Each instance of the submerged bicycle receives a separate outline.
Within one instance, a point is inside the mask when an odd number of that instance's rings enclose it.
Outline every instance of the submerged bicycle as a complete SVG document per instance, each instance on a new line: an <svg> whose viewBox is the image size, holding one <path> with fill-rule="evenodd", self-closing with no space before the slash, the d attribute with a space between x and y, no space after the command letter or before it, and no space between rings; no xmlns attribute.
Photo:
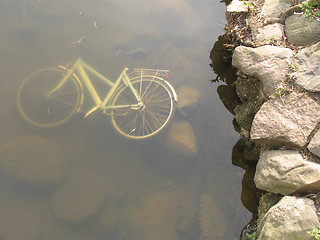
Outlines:
<svg viewBox="0 0 320 240"><path fill-rule="evenodd" d="M166 79L169 71L165 70L135 68L132 73L127 74L128 68L125 68L114 83L85 63L82 59L78 59L70 69L60 66L58 68L41 70L32 74L23 82L18 91L18 97L17 102L19 111L25 120L34 125L41 127L54 127L62 124L69 120L74 114L80 111L84 101L84 87L86 88L95 104L89 111L85 113L86 117L97 110L111 117L111 121L116 130L125 137L136 139L141 139L153 136L160 132L169 122L173 116L177 99L177 95L174 89ZM98 93L88 75L87 72L96 77L109 86L110 89L103 98ZM75 74L78 73L79 77Z"/></svg>

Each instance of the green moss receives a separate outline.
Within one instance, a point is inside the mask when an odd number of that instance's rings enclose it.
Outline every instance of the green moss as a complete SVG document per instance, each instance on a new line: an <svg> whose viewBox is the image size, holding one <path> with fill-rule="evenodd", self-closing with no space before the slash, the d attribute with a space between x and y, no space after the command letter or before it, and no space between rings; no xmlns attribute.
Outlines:
<svg viewBox="0 0 320 240"><path fill-rule="evenodd" d="M257 233L255 230L254 232L249 234L249 233L246 234L249 239L252 240L256 240L257 238Z"/></svg>
<svg viewBox="0 0 320 240"><path fill-rule="evenodd" d="M258 210L258 222L260 222L260 221L264 216L270 208L280 201L281 197L280 195L268 192L269 193L264 194L260 199Z"/></svg>

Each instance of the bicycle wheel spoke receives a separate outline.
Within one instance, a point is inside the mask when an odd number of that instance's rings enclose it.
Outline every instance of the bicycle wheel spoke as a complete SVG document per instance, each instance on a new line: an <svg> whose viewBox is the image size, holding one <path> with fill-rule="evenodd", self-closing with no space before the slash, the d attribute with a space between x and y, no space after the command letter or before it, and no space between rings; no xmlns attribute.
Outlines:
<svg viewBox="0 0 320 240"><path fill-rule="evenodd" d="M153 119L159 123L159 127L165 122L167 118L167 113L166 115L157 113L149 112L148 113Z"/></svg>
<svg viewBox="0 0 320 240"><path fill-rule="evenodd" d="M82 100L82 91L78 82L72 75L60 88L55 90L52 94L51 91L57 87L64 75L61 70L49 69L37 72L28 77L19 89L18 98L18 107L21 114L26 120L35 125L45 127L50 127L59 125L66 121L74 114Z"/></svg>
<svg viewBox="0 0 320 240"><path fill-rule="evenodd" d="M122 134L131 138L144 138L152 136L159 132L168 122L172 116L174 108L173 98L171 93L165 82L162 81L155 78L147 78L139 77L136 81L132 81L132 85L140 96L143 106L139 109L126 109L127 114L125 116L115 115L121 110L114 110L112 120L114 127ZM114 97L112 104L116 107L118 105L131 105L135 104L136 100L130 88L126 86L123 86Z"/></svg>
<svg viewBox="0 0 320 240"><path fill-rule="evenodd" d="M152 121L153 119L154 125L157 127L155 128L160 128L162 124L160 120L154 115L156 114L150 111L146 111L146 112L150 117Z"/></svg>
<svg viewBox="0 0 320 240"><path fill-rule="evenodd" d="M56 101L57 102L70 106L72 103L70 100L71 99L63 99L62 97L56 96L51 96L51 99Z"/></svg>
<svg viewBox="0 0 320 240"><path fill-rule="evenodd" d="M131 125L132 127L132 120L128 122L126 121L128 121L127 118L124 118L120 120L119 123L122 129L126 129L127 132L130 128Z"/></svg>
<svg viewBox="0 0 320 240"><path fill-rule="evenodd" d="M151 132L153 132L159 128L154 124L150 124L152 123L150 122L149 121L145 119L144 121L146 126L150 129Z"/></svg>
<svg viewBox="0 0 320 240"><path fill-rule="evenodd" d="M157 88L161 85L156 85L156 86L152 88L154 89L149 90L150 87L153 82L150 82L149 86L146 88L144 92L142 97L147 98L157 90Z"/></svg>
<svg viewBox="0 0 320 240"><path fill-rule="evenodd" d="M133 117L132 118L130 121L130 116L126 116L125 118L118 118L119 125L122 129L126 129L126 131L132 131L133 127L135 124L137 116ZM132 112L131 114L133 114Z"/></svg>
<svg viewBox="0 0 320 240"><path fill-rule="evenodd" d="M147 98L150 103L153 102L159 102L157 103L168 101L169 99L169 103L171 101L170 96L168 99L167 94L168 93L164 93L164 94L160 92L159 93L155 92L155 93L153 91L152 93L148 93L148 97ZM154 91L156 91L157 88L155 88Z"/></svg>
<svg viewBox="0 0 320 240"><path fill-rule="evenodd" d="M143 92L142 94L142 92L140 93L141 97L141 98L145 97L145 95L148 91L148 90L150 87L152 83L152 81L150 81L148 85Z"/></svg>

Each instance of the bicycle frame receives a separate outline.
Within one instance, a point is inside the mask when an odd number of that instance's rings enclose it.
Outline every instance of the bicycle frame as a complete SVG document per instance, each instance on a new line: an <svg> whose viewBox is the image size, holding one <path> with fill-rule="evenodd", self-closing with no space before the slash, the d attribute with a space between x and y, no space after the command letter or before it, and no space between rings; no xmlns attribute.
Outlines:
<svg viewBox="0 0 320 240"><path fill-rule="evenodd" d="M19 88L17 96L17 103L19 111L24 119L35 126L42 127L55 127L60 125L71 119L80 110L84 111L85 117L97 110L109 116L112 124L116 130L123 136L134 139L144 139L158 134L169 122L172 119L177 101L177 95L174 89L166 79L170 78L169 70L134 68L132 72L127 72L129 68L124 68L114 83L78 58L70 69L60 66L63 70L54 68L44 69L37 71L26 78ZM84 110L84 104L83 99L88 100L84 96L84 89L86 89L87 97L92 99L93 103L90 110ZM99 89L96 84L96 80L101 81L107 88Z"/></svg>
<svg viewBox="0 0 320 240"><path fill-rule="evenodd" d="M80 58L79 58L68 72L61 81L48 95L52 94L61 87L62 87L65 82L70 78L72 74L76 71L78 72L80 76L82 81L88 90L92 98L96 105L85 114L85 118L93 112L99 109L101 110L118 109L123 108L138 109L142 108L143 104L139 95L133 87L126 72L127 72L128 68L124 68L124 69L118 78L115 82L110 81L110 80L99 73L94 69L88 65ZM108 105L109 102L114 93L119 86L121 82L130 88L137 101L137 104L127 105L120 105L112 106ZM111 88L103 100L99 96L92 83L86 72L89 72L105 83L111 87Z"/></svg>

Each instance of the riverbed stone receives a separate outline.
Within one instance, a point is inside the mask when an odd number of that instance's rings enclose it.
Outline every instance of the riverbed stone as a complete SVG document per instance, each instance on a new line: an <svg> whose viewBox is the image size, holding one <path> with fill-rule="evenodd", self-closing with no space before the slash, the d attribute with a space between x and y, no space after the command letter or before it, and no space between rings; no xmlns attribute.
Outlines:
<svg viewBox="0 0 320 240"><path fill-rule="evenodd" d="M186 121L176 121L171 124L168 136L167 146L175 152L184 156L188 157L192 157L196 155L198 150L198 148L192 126Z"/></svg>
<svg viewBox="0 0 320 240"><path fill-rule="evenodd" d="M224 235L227 229L227 225L223 215L220 209L213 198L209 193L205 193L200 196L200 204L199 215L198 219L200 227L200 240L217 240L221 239Z"/></svg>
<svg viewBox="0 0 320 240"><path fill-rule="evenodd" d="M267 144L274 146L281 146L285 144L293 145L302 147L306 145L308 141L308 137L315 128L320 119L320 113L319 109L320 105L319 101L310 95L303 93L298 93L294 92L287 95L270 100L264 103L256 115L255 115L250 133L251 140L258 143Z"/></svg>
<svg viewBox="0 0 320 240"><path fill-rule="evenodd" d="M174 188L161 191L150 193L146 196L140 199L133 199L133 201L123 204L116 202L108 202L99 217L97 226L105 240L111 235L111 239L136 240L149 240L151 239L160 240L164 239L169 240L179 240L184 233L177 231L177 229L181 229L181 225L187 218L191 226L192 226L197 209L191 193L183 190Z"/></svg>
<svg viewBox="0 0 320 240"><path fill-rule="evenodd" d="M177 91L178 98L179 100L177 104L177 108L180 113L184 116L189 116L194 112L198 105L200 100L201 94L200 90L193 86L187 84L183 84Z"/></svg>
<svg viewBox="0 0 320 240"><path fill-rule="evenodd" d="M177 231L177 226L178 228L180 222L184 221L185 213L184 215L183 211L189 211L190 209L194 209L195 206L190 201L187 196L191 197L185 192L177 190L176 193L170 190L157 192L149 196L144 200L142 204L137 210L133 212L131 226L136 226L132 229L141 229L140 232L143 237L137 238L137 240L160 239L176 240L180 239L179 234ZM129 234L127 239L131 239Z"/></svg>
<svg viewBox="0 0 320 240"><path fill-rule="evenodd" d="M261 80L263 86L262 90L264 94L268 96L277 90L279 85L286 80L286 76L289 72L290 68L290 64L293 56L293 51L288 48L283 48L276 46L266 45L260 47L254 48L242 46L239 46L235 49L232 60L232 65L246 74L252 76L256 77Z"/></svg>
<svg viewBox="0 0 320 240"><path fill-rule="evenodd" d="M309 151L320 157L320 131L318 130L314 136L312 138L309 144L308 143L308 147Z"/></svg>
<svg viewBox="0 0 320 240"><path fill-rule="evenodd" d="M51 199L52 206L55 214L58 218L73 222L79 222L97 213L100 208L104 202L106 198L106 189L104 185L103 181L100 175L96 172L92 170L83 168L76 168L78 169L73 169L61 186L56 190Z"/></svg>
<svg viewBox="0 0 320 240"><path fill-rule="evenodd" d="M291 0L265 0L262 10L262 16L266 17L267 18L275 18L280 17L281 13L292 5Z"/></svg>
<svg viewBox="0 0 320 240"><path fill-rule="evenodd" d="M291 44L301 46L306 46L313 43L313 42L318 41L320 40L320 22L315 19L311 20L303 15L295 15L295 14L286 18L285 23L285 28L284 28L287 39L287 41Z"/></svg>
<svg viewBox="0 0 320 240"><path fill-rule="evenodd" d="M15 138L6 143L0 150L0 169L12 178L24 184L32 186L47 186L56 184L62 180L69 171L69 158L59 145L51 141L38 136L30 135L26 135Z"/></svg>
<svg viewBox="0 0 320 240"><path fill-rule="evenodd" d="M256 168L256 172L254 178L255 183L258 188L263 190L284 195L290 194L307 185L315 182L320 181L320 164L305 160L303 158L299 152L294 150L273 150L269 151L262 152Z"/></svg>
<svg viewBox="0 0 320 240"><path fill-rule="evenodd" d="M117 239L125 239L140 240L144 239L143 225L141 225L136 221L132 221L132 216L135 211L138 211L139 206L144 202L139 199L135 199L131 202L127 202L126 204L121 204L117 201L111 201L106 204L102 210L98 218L97 225L97 229L102 239L107 239L111 235Z"/></svg>
<svg viewBox="0 0 320 240"><path fill-rule="evenodd" d="M305 89L314 92L319 92L320 90L320 42L319 42L303 49L299 50L296 56L297 70L296 75L296 79L295 84L296 84ZM319 26L319 37L320 35L320 24Z"/></svg>
<svg viewBox="0 0 320 240"><path fill-rule="evenodd" d="M288 240L307 239L311 239L310 235L307 232L319 225L318 219L315 210L314 203L311 199L289 196L285 196L264 215L258 228L258 240L283 239Z"/></svg>

